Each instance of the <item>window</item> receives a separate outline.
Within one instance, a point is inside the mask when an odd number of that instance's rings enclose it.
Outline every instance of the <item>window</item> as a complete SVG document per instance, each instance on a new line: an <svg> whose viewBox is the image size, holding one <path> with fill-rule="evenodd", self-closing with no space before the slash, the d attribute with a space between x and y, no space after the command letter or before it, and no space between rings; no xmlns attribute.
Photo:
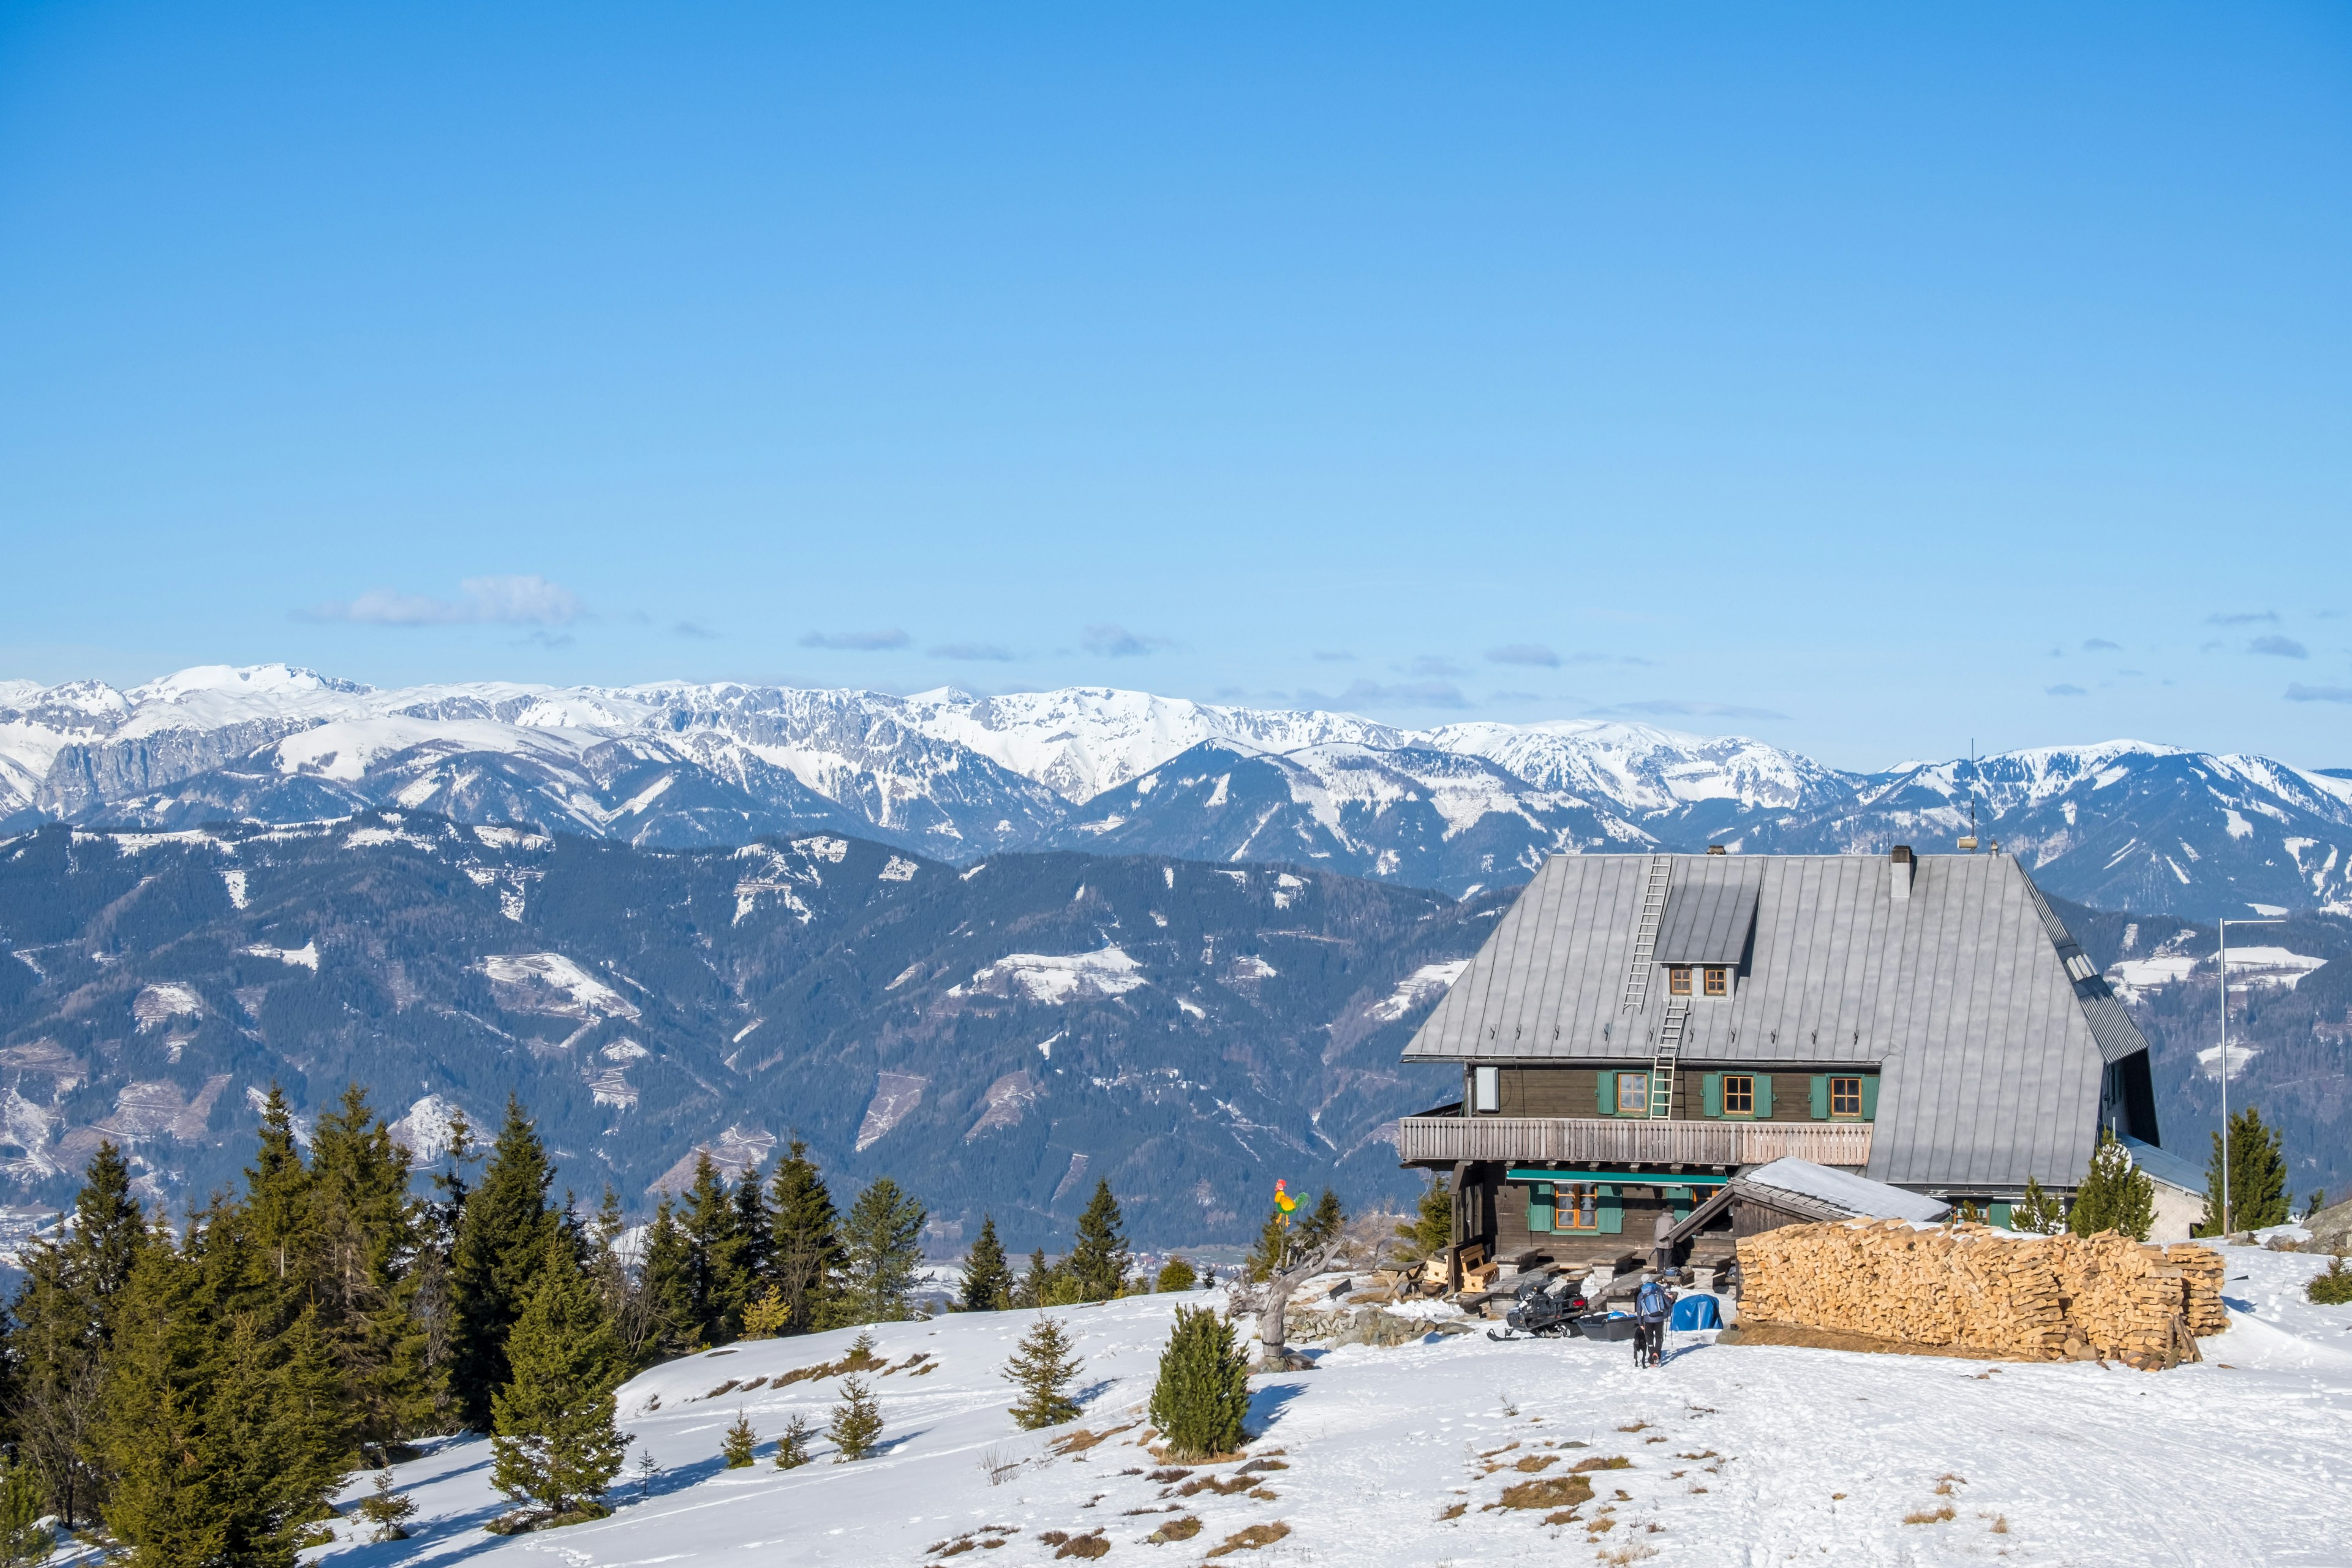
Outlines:
<svg viewBox="0 0 2352 1568"><path fill-rule="evenodd" d="M1725 1115L1754 1115L1754 1075L1727 1075L1722 1078L1722 1107Z"/></svg>
<svg viewBox="0 0 2352 1568"><path fill-rule="evenodd" d="M1499 1110L1499 1068L1492 1066L1478 1066L1474 1068L1474 1092L1473 1110L1478 1112L1494 1112Z"/></svg>
<svg viewBox="0 0 2352 1568"><path fill-rule="evenodd" d="M1647 1114L1649 1107L1648 1075L1644 1073L1621 1073L1616 1076L1615 1110L1619 1114Z"/></svg>
<svg viewBox="0 0 2352 1568"><path fill-rule="evenodd" d="M1675 965L1668 968L1669 995L1688 996L1692 994L1692 968L1687 965Z"/></svg>
<svg viewBox="0 0 2352 1568"><path fill-rule="evenodd" d="M1704 994L1712 997L1721 997L1728 994L1728 969L1725 966L1707 966L1704 972Z"/></svg>
<svg viewBox="0 0 2352 1568"><path fill-rule="evenodd" d="M1531 1199L1531 1213L1539 1215L1549 1209L1550 1229L1555 1232L1592 1231L1599 1229L1598 1188L1593 1184L1559 1184L1555 1187L1538 1186Z"/></svg>
<svg viewBox="0 0 2352 1568"><path fill-rule="evenodd" d="M1830 1079L1830 1110L1832 1117L1860 1117L1863 1112L1863 1097L1862 1079L1858 1077L1833 1076Z"/></svg>

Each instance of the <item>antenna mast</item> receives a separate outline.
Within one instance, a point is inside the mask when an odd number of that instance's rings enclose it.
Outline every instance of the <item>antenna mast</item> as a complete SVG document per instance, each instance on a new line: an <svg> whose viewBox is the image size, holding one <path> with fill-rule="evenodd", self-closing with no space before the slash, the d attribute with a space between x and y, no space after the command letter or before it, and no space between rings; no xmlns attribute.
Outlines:
<svg viewBox="0 0 2352 1568"><path fill-rule="evenodd" d="M1969 829L1968 835L1958 839L1957 847L1962 851L1972 852L1978 850L1979 843L1977 833L1977 780L1976 744L1971 737L1969 765Z"/></svg>

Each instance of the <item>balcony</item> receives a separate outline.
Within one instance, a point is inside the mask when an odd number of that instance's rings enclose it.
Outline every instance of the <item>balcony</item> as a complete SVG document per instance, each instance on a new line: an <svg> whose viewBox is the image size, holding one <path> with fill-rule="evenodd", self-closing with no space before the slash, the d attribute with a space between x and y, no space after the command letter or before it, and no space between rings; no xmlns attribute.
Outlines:
<svg viewBox="0 0 2352 1568"><path fill-rule="evenodd" d="M1460 1162L1746 1165L1792 1156L1824 1165L1860 1168L1868 1164L1873 1127L1862 1122L1822 1123L1614 1119L1422 1116L1400 1119L1397 1143L1402 1163L1449 1163Z"/></svg>

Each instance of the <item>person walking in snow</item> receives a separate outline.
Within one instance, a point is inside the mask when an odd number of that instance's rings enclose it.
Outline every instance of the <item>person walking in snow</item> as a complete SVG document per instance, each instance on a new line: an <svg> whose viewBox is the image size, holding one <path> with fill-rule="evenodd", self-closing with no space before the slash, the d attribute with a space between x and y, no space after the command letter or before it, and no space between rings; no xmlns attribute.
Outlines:
<svg viewBox="0 0 2352 1568"><path fill-rule="evenodd" d="M1636 1292L1634 1301L1636 1326L1634 1345L1636 1367L1656 1366L1662 1359L1664 1335L1673 1303L1673 1292L1654 1275L1645 1278Z"/></svg>

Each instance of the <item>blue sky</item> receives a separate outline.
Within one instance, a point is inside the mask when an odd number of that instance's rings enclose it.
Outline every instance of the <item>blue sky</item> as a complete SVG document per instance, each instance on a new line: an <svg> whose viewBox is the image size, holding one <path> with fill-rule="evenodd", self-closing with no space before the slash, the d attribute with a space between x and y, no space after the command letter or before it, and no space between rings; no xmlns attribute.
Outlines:
<svg viewBox="0 0 2352 1568"><path fill-rule="evenodd" d="M1114 684L1234 701L1341 705L1407 723L1609 714L1766 737L1843 765L2118 734L2352 766L2352 13L2339 6L1286 8L289 5L18 5L0 26L0 675L129 681L192 663L286 658L362 680L736 679L902 689Z"/></svg>

